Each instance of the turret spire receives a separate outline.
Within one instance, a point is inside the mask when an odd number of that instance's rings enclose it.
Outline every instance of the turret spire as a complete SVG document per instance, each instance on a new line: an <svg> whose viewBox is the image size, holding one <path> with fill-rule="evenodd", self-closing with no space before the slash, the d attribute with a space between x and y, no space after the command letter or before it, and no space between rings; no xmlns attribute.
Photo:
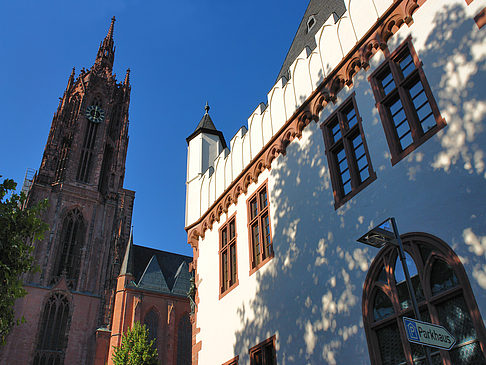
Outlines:
<svg viewBox="0 0 486 365"><path fill-rule="evenodd" d="M115 49L114 48L114 42L113 37L115 17L113 15L111 22L107 35L101 43L99 48L95 62L95 66L98 68L106 68L111 72L113 66Z"/></svg>
<svg viewBox="0 0 486 365"><path fill-rule="evenodd" d="M129 78L130 80L130 69L129 67L126 71L126 74L124 83L127 87L128 86L130 82Z"/></svg>
<svg viewBox="0 0 486 365"><path fill-rule="evenodd" d="M109 27L108 33L105 39L111 39L111 40L113 39L113 35L114 23L116 20L114 15L111 20L110 29Z"/></svg>
<svg viewBox="0 0 486 365"><path fill-rule="evenodd" d="M75 73L75 67L73 67L72 72L70 75L66 89L66 94L70 90L73 84Z"/></svg>

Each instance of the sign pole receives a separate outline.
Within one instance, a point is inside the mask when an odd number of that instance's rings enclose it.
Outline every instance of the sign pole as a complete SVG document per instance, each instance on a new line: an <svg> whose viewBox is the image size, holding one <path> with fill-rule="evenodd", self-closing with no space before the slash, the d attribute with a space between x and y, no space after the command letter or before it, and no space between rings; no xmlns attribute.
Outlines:
<svg viewBox="0 0 486 365"><path fill-rule="evenodd" d="M398 244L399 257L402 265L403 270L405 275L407 286L412 303L413 309L417 320L421 321L421 318L418 305L415 294L406 262L406 258L402 242L400 236L398 232L397 225L394 217L391 217L391 221L394 234ZM427 364L432 365L432 361L429 348L426 346L422 346L425 351Z"/></svg>

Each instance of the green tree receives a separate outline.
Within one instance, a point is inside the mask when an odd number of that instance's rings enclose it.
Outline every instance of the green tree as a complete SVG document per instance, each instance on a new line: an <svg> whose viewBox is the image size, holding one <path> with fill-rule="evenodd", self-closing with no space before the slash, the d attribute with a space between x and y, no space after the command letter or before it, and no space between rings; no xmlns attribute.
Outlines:
<svg viewBox="0 0 486 365"><path fill-rule="evenodd" d="M26 292L22 285L20 275L35 268L32 252L34 242L43 238L43 233L48 229L48 225L41 220L40 215L47 207L47 200L42 201L27 209L22 208L26 198L23 193L19 194L14 193L17 184L11 179L5 179L0 185L0 302L0 346L4 344L7 336L14 324L21 321L14 321L14 311L13 307L16 299L24 296Z"/></svg>
<svg viewBox="0 0 486 365"><path fill-rule="evenodd" d="M113 363L116 365L156 365L158 362L158 354L154 344L155 340L149 341L148 334L148 330L145 325L142 326L138 320L122 337L122 341L120 347L114 347Z"/></svg>

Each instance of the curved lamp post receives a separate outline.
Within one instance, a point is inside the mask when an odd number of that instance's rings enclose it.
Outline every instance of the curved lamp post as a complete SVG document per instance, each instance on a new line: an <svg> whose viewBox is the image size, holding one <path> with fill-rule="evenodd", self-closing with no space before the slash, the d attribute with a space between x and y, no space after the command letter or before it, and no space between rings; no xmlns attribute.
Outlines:
<svg viewBox="0 0 486 365"><path fill-rule="evenodd" d="M408 290L412 303L414 313L417 320L421 321L421 318L415 294L411 280L402 243L397 227L396 221L394 217L390 217L358 239L357 241L380 249L386 245L390 244L398 248L399 256L405 276ZM427 364L432 365L432 363L429 348L424 346Z"/></svg>

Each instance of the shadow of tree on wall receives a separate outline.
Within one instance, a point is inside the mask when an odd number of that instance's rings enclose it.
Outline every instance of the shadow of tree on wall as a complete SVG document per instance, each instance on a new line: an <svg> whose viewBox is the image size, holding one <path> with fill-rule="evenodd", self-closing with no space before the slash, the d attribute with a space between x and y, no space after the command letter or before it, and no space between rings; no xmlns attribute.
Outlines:
<svg viewBox="0 0 486 365"><path fill-rule="evenodd" d="M380 190L387 190L392 197L396 190L391 184L380 180L379 170L373 199L366 201L358 195L338 210L334 211L334 201L321 131L316 123L311 123L305 130L301 140L288 146L286 155L278 158L272 168L269 189L273 210L273 246L275 257L263 268L254 273L257 283L256 295L237 310L242 329L235 334L234 354L240 354L240 364L249 364L248 349L277 333L277 364L368 364L370 360L362 322L361 305L362 288L368 267L376 253L355 243L356 239L393 209L393 204L386 205L381 199ZM437 137L440 141L433 156L423 160L412 156L407 159L409 170L402 173L413 184L410 168L438 179L451 177L455 171L467 169L484 183L483 147L478 142L486 107L484 96L467 91L459 92L469 83L485 83L485 65L486 51L479 33L472 21L465 16L463 6L445 7L435 18L424 49L419 50L419 57L427 68L426 73L431 85L440 85L441 89L435 96L448 125ZM372 209L374 216L365 219L355 207ZM368 137L368 146L374 142ZM322 212L333 212L327 216Z"/></svg>

